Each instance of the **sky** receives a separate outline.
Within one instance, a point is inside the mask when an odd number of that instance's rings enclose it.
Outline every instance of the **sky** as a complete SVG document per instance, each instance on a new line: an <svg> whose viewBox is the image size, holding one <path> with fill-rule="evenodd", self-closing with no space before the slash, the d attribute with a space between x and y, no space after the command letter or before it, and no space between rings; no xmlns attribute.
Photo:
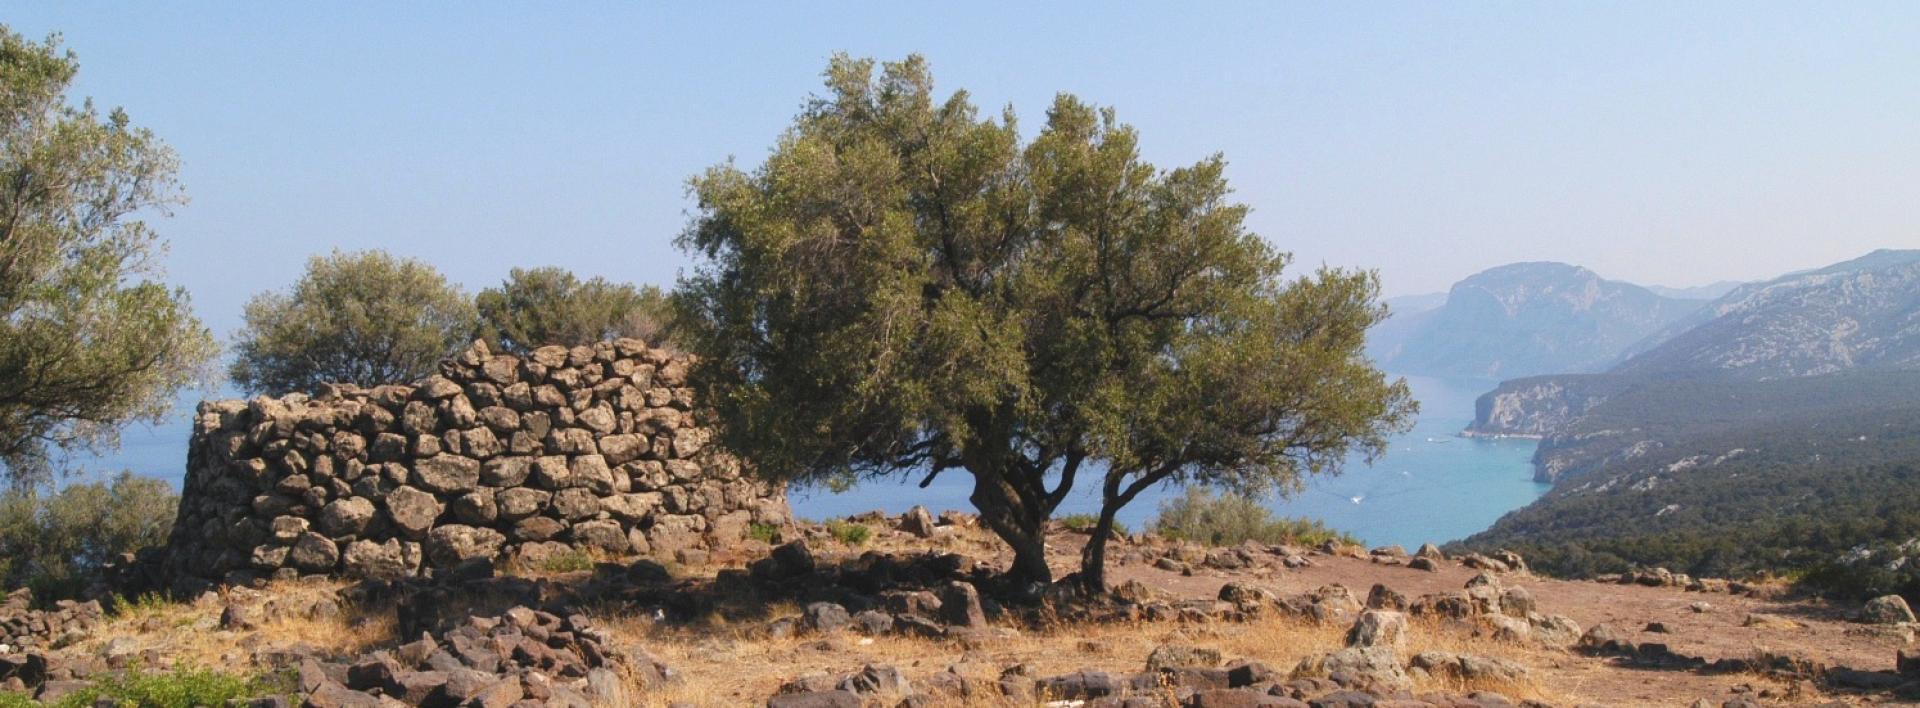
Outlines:
<svg viewBox="0 0 1920 708"><path fill-rule="evenodd" d="M729 158L755 166L809 95L834 52L888 59L925 54L942 92L965 88L989 116L1009 104L1034 127L1057 91L1109 106L1141 132L1146 159L1168 168L1223 152L1237 199L1253 207L1250 226L1304 264L1378 269L1388 296L1435 292L1483 268L1521 260L1569 261L1613 278L1668 287L1764 278L1892 247L1920 247L1920 129L1920 4L1868 2L1046 3L462 3L12 3L0 21L32 38L59 31L82 64L74 95L125 109L179 151L189 204L155 225L171 244L166 277L190 291L197 312L222 336L236 328L247 297L292 283L311 254L378 247L430 262L471 291L496 284L515 266L556 265L618 280L668 285L693 262L671 244L690 216L685 179Z"/></svg>

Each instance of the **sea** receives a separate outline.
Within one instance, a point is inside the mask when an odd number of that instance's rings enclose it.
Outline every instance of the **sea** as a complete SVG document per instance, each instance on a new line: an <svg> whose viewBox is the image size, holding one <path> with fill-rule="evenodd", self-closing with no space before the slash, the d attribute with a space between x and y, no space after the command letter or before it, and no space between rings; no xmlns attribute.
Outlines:
<svg viewBox="0 0 1920 708"><path fill-rule="evenodd" d="M1533 501L1551 486L1533 481L1530 460L1536 440L1463 438L1457 434L1472 421L1474 399L1497 382L1406 377L1422 408L1413 430L1394 439L1389 450L1370 464L1355 455L1339 474L1312 477L1298 493L1263 500L1278 515L1319 519L1372 545L1399 544L1410 549L1426 542L1443 543L1482 531L1505 513ZM797 517L819 520L878 510L894 515L918 504L937 512L948 509L970 510L971 478L961 470L949 470L924 489L917 486L923 474L865 482L841 492L822 488L790 489L790 502ZM103 478L123 469L169 481L177 488L183 476L192 409L205 396L235 396L229 391L183 393L172 414L159 424L136 424L124 430L118 450L70 459L75 479ZM1184 490L1172 486L1150 489L1117 515L1120 522L1135 530L1146 529L1163 501L1179 496ZM1057 514L1098 512L1098 487L1084 474Z"/></svg>

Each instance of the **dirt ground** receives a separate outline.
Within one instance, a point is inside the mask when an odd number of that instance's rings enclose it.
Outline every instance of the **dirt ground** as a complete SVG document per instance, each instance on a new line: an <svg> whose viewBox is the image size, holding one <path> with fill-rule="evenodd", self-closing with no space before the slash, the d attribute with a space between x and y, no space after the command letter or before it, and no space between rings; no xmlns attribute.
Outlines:
<svg viewBox="0 0 1920 708"><path fill-rule="evenodd" d="M1147 654L1160 643L1177 642L1218 648L1229 659L1252 659L1285 673L1307 656L1340 648L1345 626L1324 626L1275 615L1246 622L1005 625L1018 635L977 642L935 641L897 636L767 636L766 619L800 614L798 604L782 602L760 608L754 619L729 619L719 614L692 622L662 622L660 613L633 606L609 605L582 609L621 640L644 648L680 673L678 683L636 691L646 705L757 706L784 683L812 673L845 674L868 664L892 664L914 680L944 671L991 680L1010 670L1039 678L1087 668L1117 673L1141 672ZM1847 620L1847 609L1807 600L1774 600L1676 589L1553 580L1522 574L1504 574L1501 583L1529 589L1541 613L1567 616L1586 628L1605 622L1636 643L1666 643L1674 652L1706 659L1747 658L1762 650L1802 652L1829 665L1871 670L1890 670L1904 641ZM1812 686L1749 673L1711 675L1692 671L1631 668L1605 658L1476 636L1460 627L1422 619L1413 624L1408 653L1437 650L1502 658L1528 667L1526 680L1500 685L1466 686L1422 683L1420 690L1459 692L1490 689L1517 700L1536 699L1558 706L1690 705L1702 698L1714 705L1743 696L1768 704L1879 703L1885 698L1823 694ZM170 604L120 615L83 648L98 653L116 638L200 665L237 666L281 643L304 642L351 654L398 643L392 617L350 606L334 617L267 619L256 629L233 631L213 626L222 606L238 600L300 605L345 587L345 583L296 582L231 593L218 601ZM1460 589L1478 572L1448 561L1435 573L1334 554L1312 554L1310 567L1172 572L1141 563L1119 563L1110 569L1112 583L1136 580L1175 599L1214 598L1228 581L1256 585L1285 598L1336 583L1363 598L1376 582L1409 597ZM1005 550L992 536L969 528L925 540L877 527L873 540L850 547L814 528L807 538L824 563L868 552L956 551L987 563L1005 563ZM765 546L717 554L709 565L670 568L677 579L709 579L764 555ZM1063 531L1049 543L1058 574L1074 569L1084 537ZM1745 626L1753 612L1788 618L1796 628ZM532 575L563 584L591 574L585 571ZM1665 625L1667 633L1644 631L1651 622ZM1017 705L976 701L971 705Z"/></svg>

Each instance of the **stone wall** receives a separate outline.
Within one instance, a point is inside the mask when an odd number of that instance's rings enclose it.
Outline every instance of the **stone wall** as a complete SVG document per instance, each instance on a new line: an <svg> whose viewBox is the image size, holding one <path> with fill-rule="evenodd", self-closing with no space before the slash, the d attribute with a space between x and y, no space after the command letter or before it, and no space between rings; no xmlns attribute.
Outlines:
<svg viewBox="0 0 1920 708"><path fill-rule="evenodd" d="M752 523L785 524L789 517L783 490L742 476L736 460L703 449L710 433L697 423L683 356L624 339L592 346L540 348L526 357L493 354L480 341L441 366L441 372L414 385L331 386L313 395L203 402L197 411L180 509L165 559L169 576L235 581L270 575L339 574L356 577L400 577L477 558L542 557L576 548L669 559L745 537Z"/></svg>

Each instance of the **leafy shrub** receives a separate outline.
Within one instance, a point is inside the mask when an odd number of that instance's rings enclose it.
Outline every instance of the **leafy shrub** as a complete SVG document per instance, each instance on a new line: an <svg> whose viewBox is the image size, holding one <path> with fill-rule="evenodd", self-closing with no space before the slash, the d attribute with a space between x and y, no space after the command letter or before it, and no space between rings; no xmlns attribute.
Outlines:
<svg viewBox="0 0 1920 708"><path fill-rule="evenodd" d="M1331 529L1319 520L1275 517L1271 511L1254 499L1242 495L1216 494L1201 487L1189 487L1181 497L1167 500L1160 505L1158 516L1150 527L1156 534L1170 538L1188 540L1210 545L1232 545L1251 540L1261 543L1315 545L1333 540L1346 544L1358 544L1358 540L1350 535Z"/></svg>
<svg viewBox="0 0 1920 708"><path fill-rule="evenodd" d="M479 319L479 336L499 345L505 351L519 353L550 344L581 345L619 337L635 337L657 345L667 337L672 315L666 295L658 287L616 283L597 277L582 281L569 271L555 267L513 270L500 287L482 290L475 298Z"/></svg>
<svg viewBox="0 0 1920 708"><path fill-rule="evenodd" d="M1063 515L1058 519L1062 526L1072 531L1080 533L1091 533L1099 518L1092 514L1081 513ZM1112 532L1117 535L1131 534L1130 529L1124 524L1116 520L1113 525Z"/></svg>
<svg viewBox="0 0 1920 708"><path fill-rule="evenodd" d="M237 356L230 370L232 381L252 394L304 391L322 383L349 383L364 386L409 382L433 373L441 359L453 353L473 331L476 318L473 301L429 264L375 250L310 258L305 274L287 293L270 292L257 295L244 306L244 326L236 336Z"/></svg>
<svg viewBox="0 0 1920 708"><path fill-rule="evenodd" d="M172 598L162 593L148 592L129 598L123 595L114 595L109 601L108 610L112 615L124 617L130 616L139 617L160 613L173 604Z"/></svg>
<svg viewBox="0 0 1920 708"><path fill-rule="evenodd" d="M781 528L777 525L758 522L752 522L749 527L748 537L770 544L776 542L781 536Z"/></svg>
<svg viewBox="0 0 1920 708"><path fill-rule="evenodd" d="M117 555L164 543L177 513L178 498L163 481L122 472L110 482L75 483L47 496L34 487L11 489L0 495L0 576L8 587L32 587L36 598L43 601L71 597L95 579L103 564Z"/></svg>
<svg viewBox="0 0 1920 708"><path fill-rule="evenodd" d="M827 521L827 530L832 537L849 546L857 546L866 543L871 535L871 530L865 525L838 519Z"/></svg>
<svg viewBox="0 0 1920 708"><path fill-rule="evenodd" d="M581 549L570 549L564 552L551 555L544 559L541 564L541 570L548 573L564 573L590 570L594 569L596 561L592 555Z"/></svg>

